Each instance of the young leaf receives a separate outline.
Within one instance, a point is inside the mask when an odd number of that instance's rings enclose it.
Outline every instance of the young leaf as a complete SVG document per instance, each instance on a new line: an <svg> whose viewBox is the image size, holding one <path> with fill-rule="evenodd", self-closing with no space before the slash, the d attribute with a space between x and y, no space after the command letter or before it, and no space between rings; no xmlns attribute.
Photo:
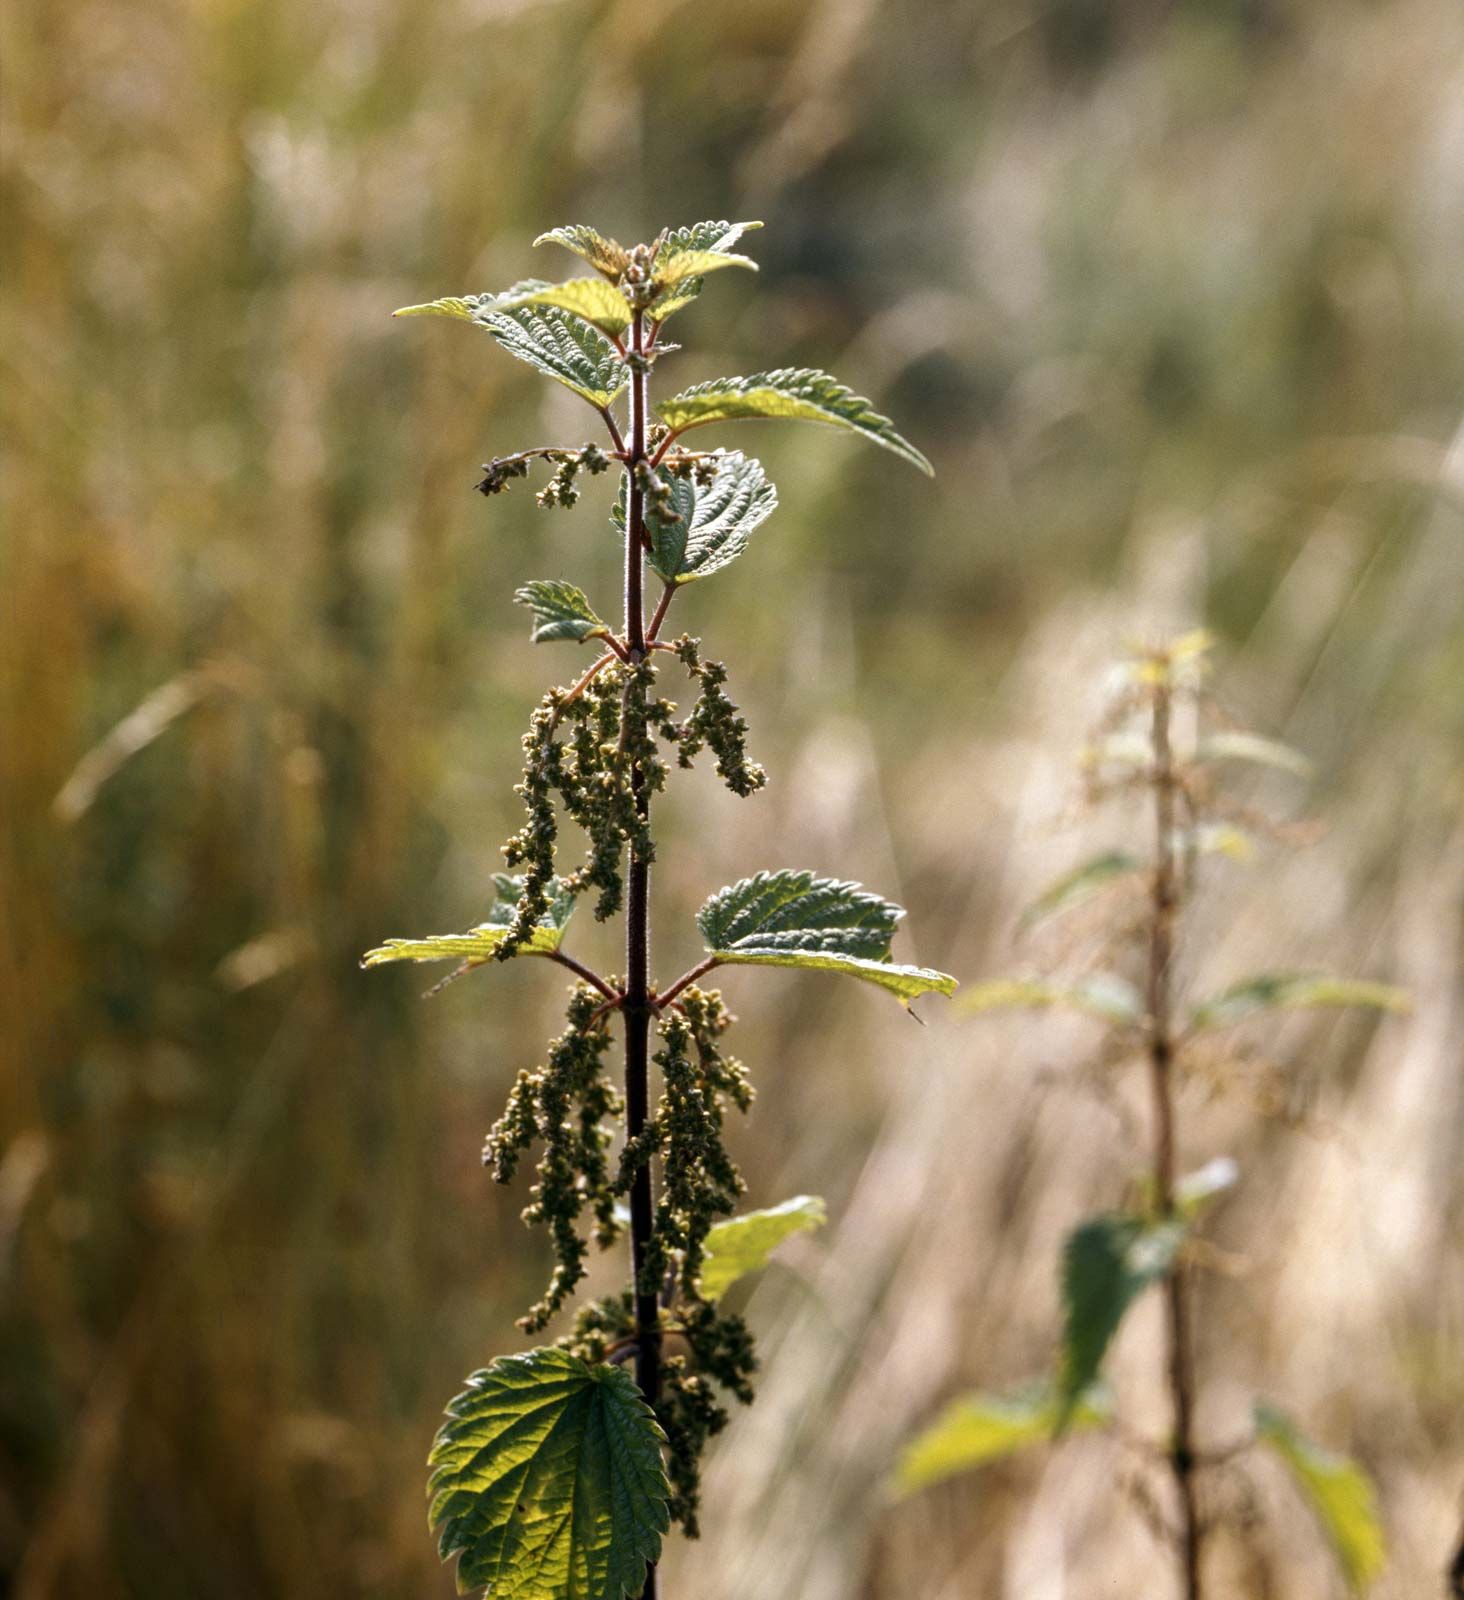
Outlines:
<svg viewBox="0 0 1464 1600"><path fill-rule="evenodd" d="M899 1496L909 1495L934 1484L1047 1441L1063 1426L1063 1414L1056 1392L1049 1382L1037 1381L1007 1396L976 1392L956 1400L928 1428L908 1445L896 1468L892 1485ZM1069 1410L1065 1425L1067 1432L1102 1427L1112 1418L1112 1399L1100 1384L1082 1394Z"/></svg>
<svg viewBox="0 0 1464 1600"><path fill-rule="evenodd" d="M1290 773L1301 778L1309 778L1313 771L1312 763L1302 754L1279 742L1241 731L1221 731L1203 736L1196 744L1194 759L1198 762L1217 762L1229 760L1239 760L1267 766Z"/></svg>
<svg viewBox="0 0 1464 1600"><path fill-rule="evenodd" d="M532 610L535 619L531 636L532 643L566 640L580 642L588 638L609 636L609 626L595 613L583 591L573 584L559 580L537 580L517 590L513 599Z"/></svg>
<svg viewBox="0 0 1464 1600"><path fill-rule="evenodd" d="M540 1349L500 1359L469 1377L467 1389L452 1401L429 1458L430 1524L440 1527L439 1554L444 1561L457 1554L459 1589L485 1585L496 1600L633 1600L641 1594L648 1564L657 1561L668 1525L668 1486L660 1454L665 1438L630 1375L620 1367L588 1365L564 1350Z"/></svg>
<svg viewBox="0 0 1464 1600"><path fill-rule="evenodd" d="M758 461L735 451L719 458L716 478L709 486L699 486L692 480L662 474L671 494L664 512L648 509L647 521L652 543L650 565L664 581L680 585L701 579L724 567L743 552L752 533L777 507L777 492ZM613 514L614 525L623 535L625 523L624 484Z"/></svg>
<svg viewBox="0 0 1464 1600"><path fill-rule="evenodd" d="M1059 1427L1064 1426L1079 1397L1097 1378L1104 1355L1128 1308L1144 1289L1163 1278L1171 1268L1187 1230L1183 1222L1172 1220L1151 1221L1123 1213L1108 1213L1083 1222L1068 1238L1063 1257L1062 1287L1065 1310L1065 1331L1058 1389Z"/></svg>
<svg viewBox="0 0 1464 1600"><path fill-rule="evenodd" d="M757 263L743 255L708 249L686 249L668 252L664 247L655 260L654 283L659 289L668 289L693 278L700 279L710 272L728 267L737 267L758 271Z"/></svg>
<svg viewBox="0 0 1464 1600"><path fill-rule="evenodd" d="M928 969L891 964L888 955L895 926L904 913L901 908L863 890L858 884L816 877L805 870L757 874L718 892L705 903L696 921L717 964L768 965L843 973L885 987L905 1003L925 992L954 993L956 979Z"/></svg>
<svg viewBox="0 0 1464 1600"><path fill-rule="evenodd" d="M474 320L474 313L484 297L471 296L467 297L446 297L427 303L399 308L392 313L393 317L434 316L447 316L467 320Z"/></svg>
<svg viewBox="0 0 1464 1600"><path fill-rule="evenodd" d="M1040 980L996 980L967 989L956 1004L962 1013L973 1014L999 1009L1037 1009L1060 1008L1076 1010L1109 1022L1128 1024L1138 1021L1143 1013L1143 1004L1136 990L1124 980L1112 974L1099 974L1072 985L1059 985Z"/></svg>
<svg viewBox="0 0 1464 1600"><path fill-rule="evenodd" d="M739 1279L765 1266L773 1252L788 1236L823 1226L828 1218L823 1199L807 1195L794 1197L777 1206L745 1213L714 1225L707 1234L704 1260L699 1282L701 1297L714 1302Z"/></svg>
<svg viewBox="0 0 1464 1600"><path fill-rule="evenodd" d="M485 328L506 351L562 384L598 408L606 408L628 381L628 375L612 345L596 330L575 316L553 306L524 306L512 310L494 311L490 303L476 307L470 318Z"/></svg>
<svg viewBox="0 0 1464 1600"><path fill-rule="evenodd" d="M533 279L523 281L496 297L481 303L480 308L483 314L506 312L528 306L551 306L570 313L612 337L620 335L631 325L633 312L621 291L603 278L577 278L557 285Z"/></svg>
<svg viewBox="0 0 1464 1600"><path fill-rule="evenodd" d="M508 934L515 920L517 903L523 887L523 878L502 873L492 875L496 895L486 921L465 933L413 939L391 938L382 946L366 952L360 963L365 968L400 961L427 961L458 959L475 966L487 962ZM548 956L558 950L575 906L575 899L556 881L548 910L518 954Z"/></svg>
<svg viewBox="0 0 1464 1600"><path fill-rule="evenodd" d="M1230 1026L1257 1012L1270 1009L1359 1006L1395 1012L1406 1012L1411 1004L1406 991L1386 984L1362 980L1349 980L1314 974L1267 973L1250 976L1200 1004L1192 1013L1189 1024L1194 1030Z"/></svg>
<svg viewBox="0 0 1464 1600"><path fill-rule="evenodd" d="M1286 1416L1266 1404L1258 1404L1254 1412L1258 1438L1281 1458L1315 1515L1336 1556L1351 1593L1361 1595L1381 1571L1385 1558L1384 1540L1374 1489L1365 1472L1351 1459L1323 1450L1300 1433Z"/></svg>
<svg viewBox="0 0 1464 1600"><path fill-rule="evenodd" d="M611 281L620 279L630 261L626 250L614 240L603 237L594 229L586 225L568 225L550 230L538 236L533 242L536 247L546 243L556 243L584 259Z"/></svg>
<svg viewBox="0 0 1464 1600"><path fill-rule="evenodd" d="M1057 878L1027 907L1019 921L1019 928L1030 928L1047 917L1071 908L1090 899L1115 880L1141 871L1144 863L1137 857L1124 851L1109 851L1095 857Z"/></svg>
<svg viewBox="0 0 1464 1600"><path fill-rule="evenodd" d="M656 409L662 420L678 434L697 426L722 421L768 418L786 418L810 420L856 431L933 476L933 468L926 458L895 431L889 419L875 412L867 400L856 395L826 373L811 369L781 369L748 377L719 379L700 384L660 403Z"/></svg>
<svg viewBox="0 0 1464 1600"><path fill-rule="evenodd" d="M721 221L705 221L692 225L670 230L663 241L658 256L658 261L668 255L686 251L703 250L722 252L730 251L744 234L761 229L765 225L760 221L731 222Z"/></svg>

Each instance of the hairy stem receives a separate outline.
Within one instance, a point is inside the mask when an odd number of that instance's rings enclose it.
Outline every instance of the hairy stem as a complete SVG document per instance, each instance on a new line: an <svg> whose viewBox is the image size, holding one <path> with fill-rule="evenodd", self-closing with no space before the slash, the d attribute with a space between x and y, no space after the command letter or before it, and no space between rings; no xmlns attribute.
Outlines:
<svg viewBox="0 0 1464 1600"><path fill-rule="evenodd" d="M1172 685L1166 673L1155 686L1151 728L1156 832L1148 969L1149 1053L1153 1111L1155 1199L1162 1214L1173 1214L1177 1171L1177 1144L1173 1084L1175 1045L1172 1014L1171 973L1180 884L1173 837L1177 786L1171 743ZM1201 1526L1195 1480L1196 1460L1193 1437L1194 1387L1192 1338L1182 1265L1175 1263L1163 1284L1168 1338L1166 1375L1173 1415L1173 1436L1168 1458L1180 1506L1180 1556L1184 1600L1201 1600Z"/></svg>
<svg viewBox="0 0 1464 1600"><path fill-rule="evenodd" d="M649 1110L649 1033L652 1011L649 996L649 863L633 850L629 865L626 920L625 1071L626 1126L628 1139L634 1140L643 1133ZM638 664L648 654L643 605L645 522L643 497L637 470L646 458L648 387L646 368L639 363L632 369L626 478L627 500L625 566L624 638L632 661ZM654 1204L651 1164L645 1161L637 1170L630 1195L632 1272L635 1285L635 1382L653 1409L660 1400L661 1340L657 1292L641 1281L653 1230ZM633 779L637 809L644 819L649 813L649 796L639 771ZM637 313L631 331L633 353L644 353L644 314ZM650 1566L641 1600L657 1600L657 1574Z"/></svg>

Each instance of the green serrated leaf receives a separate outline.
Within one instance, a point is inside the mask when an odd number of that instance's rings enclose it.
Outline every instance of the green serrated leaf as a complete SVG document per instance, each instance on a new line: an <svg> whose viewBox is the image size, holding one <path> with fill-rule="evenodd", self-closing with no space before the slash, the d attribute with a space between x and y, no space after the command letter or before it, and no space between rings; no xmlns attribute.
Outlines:
<svg viewBox="0 0 1464 1600"><path fill-rule="evenodd" d="M1288 1468L1332 1548L1352 1595L1363 1594L1383 1568L1386 1551L1375 1491L1366 1473L1351 1458L1326 1451L1305 1437L1285 1415L1268 1405L1259 1404L1254 1411L1258 1440L1273 1450Z"/></svg>
<svg viewBox="0 0 1464 1600"><path fill-rule="evenodd" d="M552 229L538 236L533 242L535 246L547 243L555 243L579 256L612 281L619 279L627 267L629 259L626 250L615 240L602 236L594 229L586 225L569 225Z"/></svg>
<svg viewBox="0 0 1464 1600"><path fill-rule="evenodd" d="M513 924L524 881L523 877L500 873L492 876L496 896L485 921L465 933L411 939L395 938L363 955L361 966L372 967L398 961L430 961L457 959L475 966L488 961L507 937ZM548 956L559 949L576 903L561 880L556 880L548 911L517 954Z"/></svg>
<svg viewBox="0 0 1464 1600"><path fill-rule="evenodd" d="M641 1594L649 1564L657 1561L668 1525L668 1486L660 1453L665 1438L630 1375L617 1366L590 1366L562 1349L541 1349L500 1359L469 1377L467 1389L453 1400L429 1458L430 1524L440 1528L439 1551L443 1561L458 1555L458 1588L486 1585L494 1600L631 1600Z"/></svg>
<svg viewBox="0 0 1464 1600"><path fill-rule="evenodd" d="M673 314L693 302L701 292L704 282L703 278L691 278L680 281L672 287L665 290L652 301L647 309L647 315L654 322L663 323Z"/></svg>
<svg viewBox="0 0 1464 1600"><path fill-rule="evenodd" d="M1279 742L1241 731L1220 731L1203 736L1196 743L1194 758L1197 762L1213 763L1231 760L1238 760L1266 766L1287 772L1301 778L1309 778L1313 772L1312 763L1302 754Z"/></svg>
<svg viewBox="0 0 1464 1600"><path fill-rule="evenodd" d="M696 250L729 251L744 234L761 229L765 225L760 221L731 222L720 220L708 221L669 230L662 242L658 258L672 253Z"/></svg>
<svg viewBox="0 0 1464 1600"><path fill-rule="evenodd" d="M1115 1023L1132 1024L1143 1016L1143 1003L1137 991L1123 979L1111 974L1099 974L1072 985L1060 985L1041 980L996 980L966 989L957 1004L962 1014L975 1014L1000 1009L1071 1009Z"/></svg>
<svg viewBox="0 0 1464 1600"><path fill-rule="evenodd" d="M719 964L766 965L843 973L886 988L905 1003L925 992L954 993L956 979L930 969L892 964L888 959L893 933L904 910L854 883L817 877L808 871L763 872L721 890L704 904L697 921L708 948Z"/></svg>
<svg viewBox="0 0 1464 1600"><path fill-rule="evenodd" d="M1410 1009L1409 995L1400 988L1372 981L1343 979L1318 974L1266 973L1249 976L1198 1005L1191 1014L1190 1027L1195 1030L1232 1025L1262 1010L1355 1006L1401 1013Z"/></svg>
<svg viewBox="0 0 1464 1600"><path fill-rule="evenodd" d="M481 303L478 309L484 314L505 312L529 306L551 306L574 315L612 337L618 336L629 327L633 318L631 307L619 289L603 278L577 278L557 285L534 279L525 280L498 296Z"/></svg>
<svg viewBox="0 0 1464 1600"><path fill-rule="evenodd" d="M939 1417L907 1446L894 1472L893 1487L901 1497L1047 1441L1063 1426L1063 1414L1056 1391L1050 1382L1038 1381L1005 1396L976 1392L952 1402ZM1065 1424L1067 1432L1103 1427L1113 1418L1112 1399L1102 1385L1094 1385L1070 1407Z"/></svg>
<svg viewBox="0 0 1464 1600"><path fill-rule="evenodd" d="M1115 880L1135 874L1143 869L1144 863L1137 857L1124 851L1109 851L1090 859L1054 880L1024 911L1019 921L1019 928L1028 929L1048 917L1074 907L1092 898Z"/></svg>
<svg viewBox="0 0 1464 1600"><path fill-rule="evenodd" d="M664 511L647 508L647 523L651 538L650 565L664 581L681 585L701 579L730 564L746 547L749 537L777 506L777 492L758 461L735 451L719 457L717 475L709 486L698 486L694 480L661 474L671 493ZM623 535L625 524L624 480L613 514L614 525Z"/></svg>
<svg viewBox="0 0 1464 1600"><path fill-rule="evenodd" d="M799 1195L776 1206L745 1213L714 1225L708 1232L699 1286L703 1299L716 1302L737 1280L763 1267L779 1244L794 1234L823 1227L827 1220L826 1204L820 1197Z"/></svg>
<svg viewBox="0 0 1464 1600"><path fill-rule="evenodd" d="M751 376L712 380L693 387L660 403L656 409L662 420L677 433L718 421L785 418L810 420L855 431L933 476L933 468L925 457L895 431L889 419L875 412L867 400L858 396L824 372L811 369L780 369Z"/></svg>
<svg viewBox="0 0 1464 1600"><path fill-rule="evenodd" d="M744 255L709 249L686 249L669 251L663 247L656 259L654 270L654 282L658 289L665 290L693 278L701 279L708 273L730 267L737 267L754 271L758 270L757 263Z"/></svg>
<svg viewBox="0 0 1464 1600"><path fill-rule="evenodd" d="M628 381L627 373L612 345L601 334L578 317L552 306L524 306L514 310L494 311L489 303L476 306L471 318L486 329L504 349L537 370L559 382L598 408L606 408Z"/></svg>
<svg viewBox="0 0 1464 1600"><path fill-rule="evenodd" d="M609 636L611 629L594 611L583 591L573 584L560 580L536 580L515 591L514 601L532 610L535 619L531 636L532 642L583 641L588 638Z"/></svg>
<svg viewBox="0 0 1464 1600"><path fill-rule="evenodd" d="M1142 1292L1167 1274L1188 1231L1185 1222L1175 1219L1151 1220L1123 1213L1107 1213L1084 1222L1068 1237L1063 1256L1062 1288L1065 1311L1065 1329L1058 1388L1061 1427L1080 1397L1097 1378L1105 1353L1127 1310Z"/></svg>

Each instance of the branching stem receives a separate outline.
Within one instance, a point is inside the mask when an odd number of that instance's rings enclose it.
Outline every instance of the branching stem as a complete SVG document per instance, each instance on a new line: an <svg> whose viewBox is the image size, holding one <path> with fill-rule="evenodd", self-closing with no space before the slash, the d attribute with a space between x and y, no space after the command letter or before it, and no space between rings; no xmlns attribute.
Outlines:
<svg viewBox="0 0 1464 1600"><path fill-rule="evenodd" d="M1156 840L1152 892L1148 970L1149 1055L1153 1113L1155 1199L1162 1214L1174 1214L1177 1171L1177 1144L1173 1078L1176 1048L1172 1016L1172 963L1181 886L1174 837L1177 780L1171 742L1172 684L1167 670L1161 672L1154 688L1151 735L1153 750L1152 784L1155 803ZM1202 1530L1195 1478L1197 1463L1193 1437L1194 1385L1192 1337L1183 1265L1176 1260L1163 1283L1168 1338L1167 1379L1173 1415L1173 1435L1168 1457L1181 1512L1179 1547L1184 1600L1202 1600L1201 1567Z"/></svg>

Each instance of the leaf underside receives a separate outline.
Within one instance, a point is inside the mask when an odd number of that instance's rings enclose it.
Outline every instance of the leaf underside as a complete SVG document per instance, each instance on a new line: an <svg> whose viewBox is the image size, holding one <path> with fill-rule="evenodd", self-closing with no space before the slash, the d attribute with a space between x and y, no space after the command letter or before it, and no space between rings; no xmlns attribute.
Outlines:
<svg viewBox="0 0 1464 1600"><path fill-rule="evenodd" d="M789 368L743 377L719 379L699 384L657 404L656 410L661 419L676 432L719 421L787 418L809 420L851 430L889 450L930 475L934 470L923 454L896 432L889 419L875 412L869 402L820 370Z"/></svg>
<svg viewBox="0 0 1464 1600"><path fill-rule="evenodd" d="M535 617L530 640L535 643L562 641L583 642L586 638L609 635L610 628L594 611L583 591L574 585L560 580L537 580L515 591L514 600L530 609Z"/></svg>
<svg viewBox="0 0 1464 1600"><path fill-rule="evenodd" d="M515 919L517 903L523 887L523 877L500 873L492 875L496 895L485 921L466 932L415 939L395 938L365 953L360 964L366 968L400 961L429 961L456 959L475 965L488 961L507 937ZM526 955L550 955L559 949L575 906L575 898L556 882L548 911L518 953Z"/></svg>
<svg viewBox="0 0 1464 1600"><path fill-rule="evenodd" d="M1364 1470L1349 1458L1326 1451L1304 1436L1284 1414L1262 1403L1254 1410L1258 1439L1276 1453L1288 1469L1331 1546L1352 1594L1361 1595L1379 1574L1385 1561L1385 1545L1374 1488Z"/></svg>
<svg viewBox="0 0 1464 1600"><path fill-rule="evenodd" d="M1069 1432L1100 1428L1112 1418L1111 1396L1098 1384L1080 1396L1068 1411L1065 1422L1058 1395L1050 1382L1038 1381L1005 1396L976 1392L954 1401L905 1449L894 1475L893 1487L899 1495L907 1495L1049 1440L1062 1428Z"/></svg>
<svg viewBox="0 0 1464 1600"><path fill-rule="evenodd" d="M708 1231L699 1286L702 1298L714 1302L739 1279L763 1267L777 1247L790 1236L824 1226L828 1217L823 1199L807 1195L795 1197L773 1207L752 1211L716 1224Z"/></svg>
<svg viewBox="0 0 1464 1600"><path fill-rule="evenodd" d="M854 883L817 877L808 871L763 872L720 891L706 902L696 920L709 950L721 964L774 966L841 973L882 986L906 1003L924 992L954 993L957 981L945 974L919 967L895 965L888 960L893 934L904 910Z"/></svg>
<svg viewBox="0 0 1464 1600"><path fill-rule="evenodd" d="M587 225L575 224L550 229L532 241L535 247L547 243L556 243L587 261L598 271L611 280L619 278L628 264L628 253L618 242L603 236Z"/></svg>
<svg viewBox="0 0 1464 1600"><path fill-rule="evenodd" d="M657 1560L668 1525L668 1488L660 1453L665 1439L629 1374L619 1367L590 1366L563 1350L542 1349L497 1360L468 1379L468 1388L453 1400L429 1458L430 1523L440 1527L439 1553L444 1561L457 1554L459 1589L483 1585L495 1600L628 1600L641 1594L648 1564Z"/></svg>
<svg viewBox="0 0 1464 1600"><path fill-rule="evenodd" d="M1072 1407L1097 1378L1106 1351L1129 1307L1147 1287L1166 1276L1188 1231L1182 1220L1151 1220L1114 1212L1087 1220L1070 1234L1064 1250L1062 1275L1065 1327L1058 1386L1060 1426L1064 1426Z"/></svg>
<svg viewBox="0 0 1464 1600"><path fill-rule="evenodd" d="M744 551L751 535L778 505L775 486L767 479L760 462L733 451L719 458L716 477L709 486L699 486L692 480L661 474L671 493L665 512L648 509L646 519L651 538L650 565L663 581L680 585L702 579L728 565ZM624 484L614 512L614 524L623 534L625 522Z"/></svg>
<svg viewBox="0 0 1464 1600"><path fill-rule="evenodd" d="M1191 1026L1197 1029L1230 1026L1258 1012L1273 1009L1360 1007L1397 1013L1408 1011L1410 1003L1406 990L1367 980L1343 979L1320 974L1267 973L1254 975L1240 981L1197 1006L1191 1015Z"/></svg>

